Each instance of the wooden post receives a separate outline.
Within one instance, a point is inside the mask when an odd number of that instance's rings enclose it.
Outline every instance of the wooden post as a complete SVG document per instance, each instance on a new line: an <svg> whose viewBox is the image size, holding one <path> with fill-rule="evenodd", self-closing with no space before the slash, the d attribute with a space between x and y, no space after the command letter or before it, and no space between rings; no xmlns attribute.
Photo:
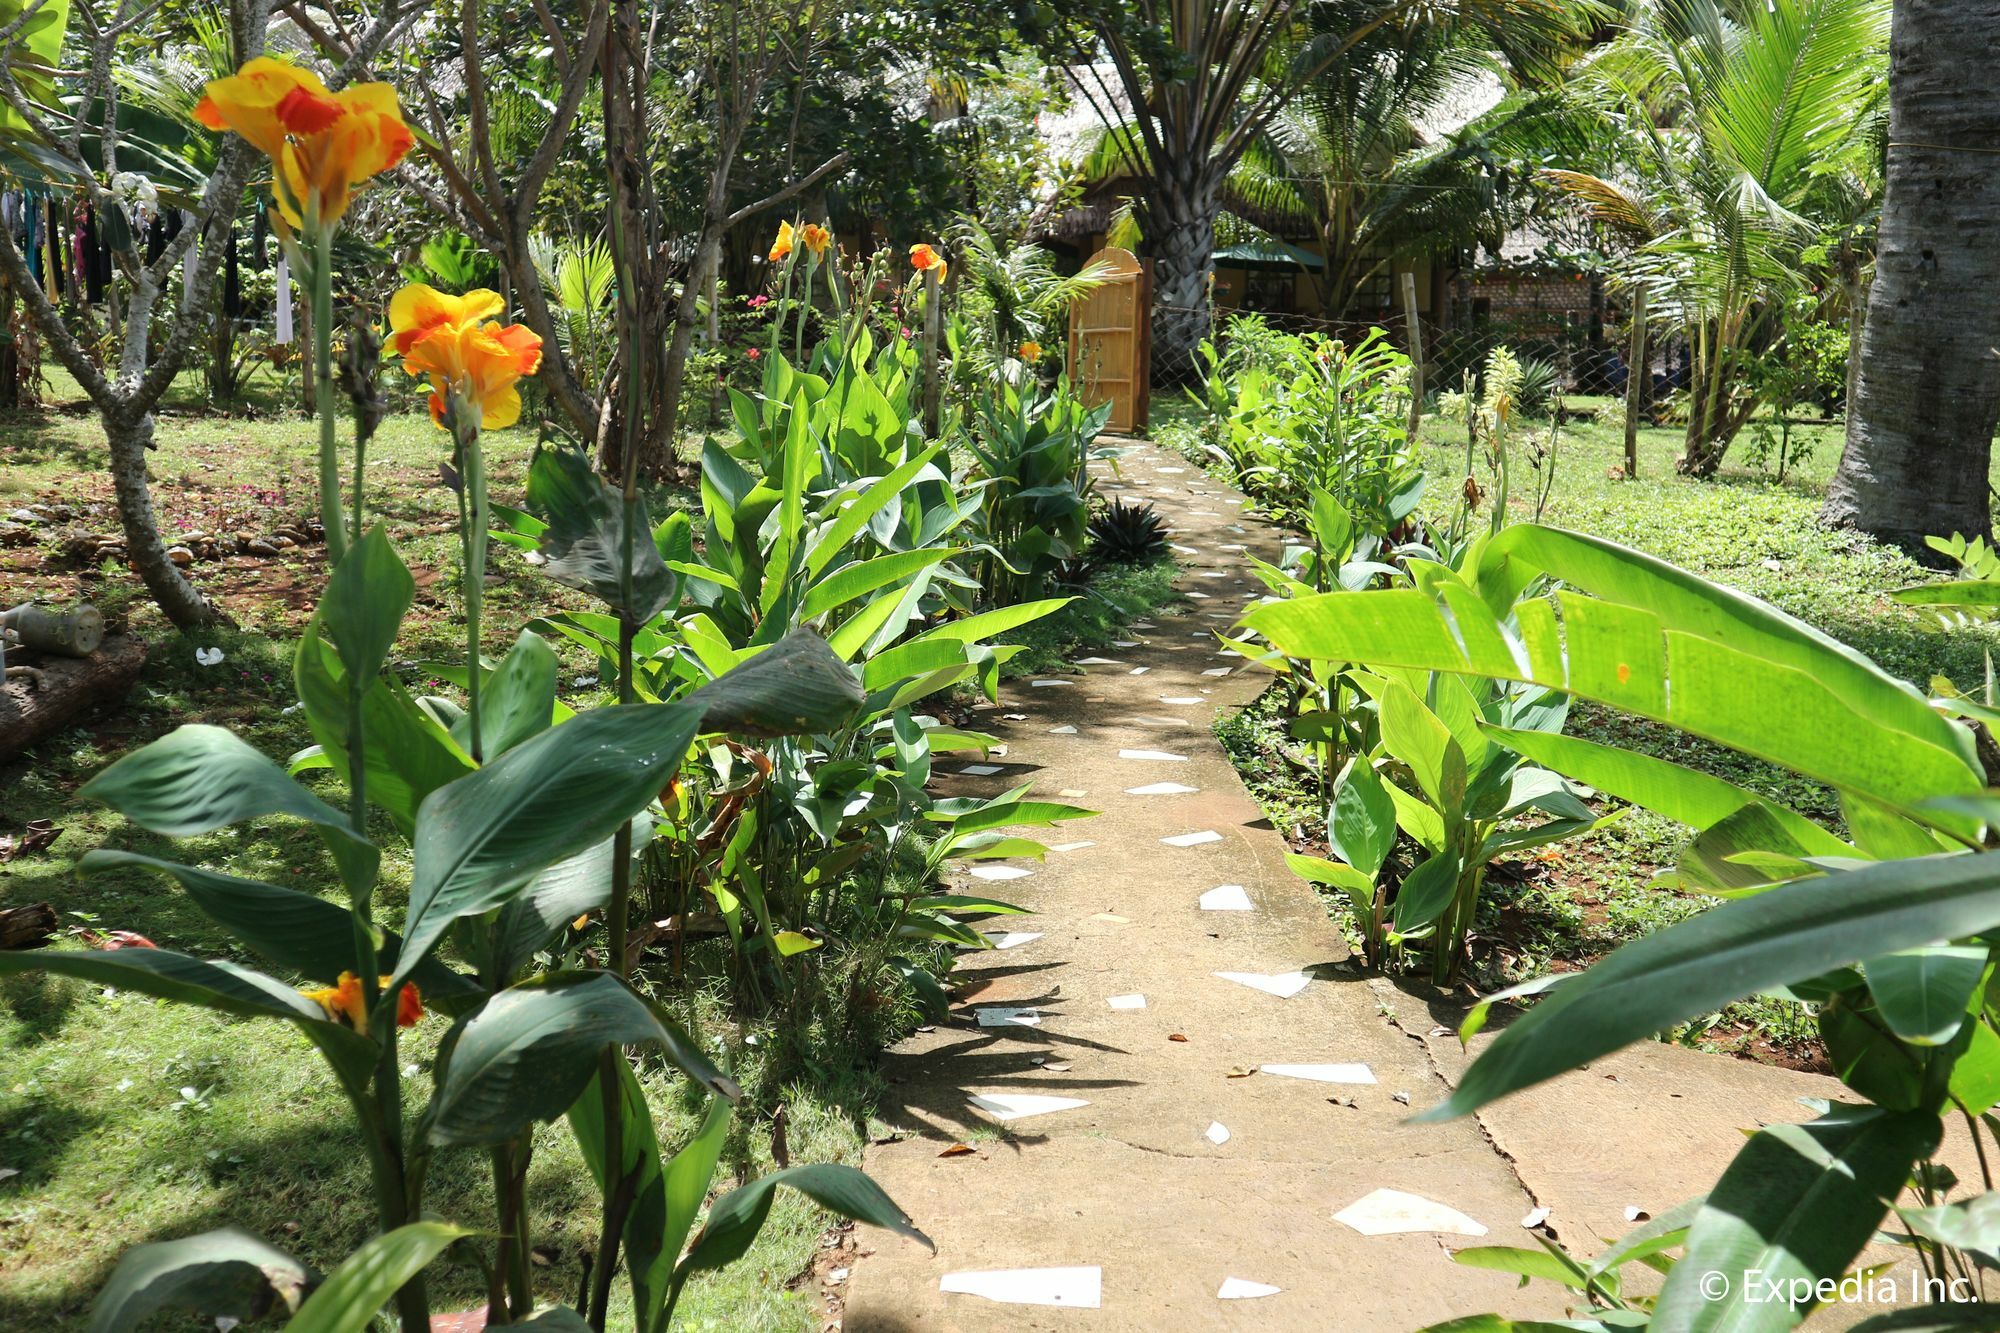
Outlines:
<svg viewBox="0 0 2000 1333"><path fill-rule="evenodd" d="M925 307L923 333L923 407L926 436L934 439L941 429L939 368L939 347L941 339L941 289L936 265L924 269Z"/></svg>
<svg viewBox="0 0 2000 1333"><path fill-rule="evenodd" d="M1401 275L1401 292L1411 364L1410 375L1411 400L1407 425L1407 435L1411 448L1416 447L1422 420L1425 389L1425 352L1417 304L1414 273L1406 270Z"/></svg>
<svg viewBox="0 0 2000 1333"><path fill-rule="evenodd" d="M1625 435L1625 468L1627 479L1636 479L1638 472L1638 433L1641 418L1645 410L1650 384L1647 344L1647 297L1645 288L1634 288L1631 312L1631 350L1628 365Z"/></svg>

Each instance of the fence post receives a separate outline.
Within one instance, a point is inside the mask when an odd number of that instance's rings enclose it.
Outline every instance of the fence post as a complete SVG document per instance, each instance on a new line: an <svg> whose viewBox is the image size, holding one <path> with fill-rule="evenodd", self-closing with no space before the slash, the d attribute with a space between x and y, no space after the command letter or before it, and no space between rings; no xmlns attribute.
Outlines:
<svg viewBox="0 0 2000 1333"><path fill-rule="evenodd" d="M939 346L941 339L941 291L936 264L924 269L925 307L923 333L924 382L923 387L923 407L926 437L935 438L940 430Z"/></svg>
<svg viewBox="0 0 2000 1333"><path fill-rule="evenodd" d="M1625 468L1627 479L1636 479L1638 472L1638 431L1650 387L1650 372L1647 347L1647 295L1644 287L1634 287L1631 314L1632 329L1626 400L1625 446Z"/></svg>
<svg viewBox="0 0 2000 1333"><path fill-rule="evenodd" d="M1416 447L1422 420L1425 389L1425 352L1417 306L1415 278L1413 273L1406 270L1401 275L1401 293L1405 316L1411 366L1410 379L1411 400L1407 424L1407 434L1410 446Z"/></svg>

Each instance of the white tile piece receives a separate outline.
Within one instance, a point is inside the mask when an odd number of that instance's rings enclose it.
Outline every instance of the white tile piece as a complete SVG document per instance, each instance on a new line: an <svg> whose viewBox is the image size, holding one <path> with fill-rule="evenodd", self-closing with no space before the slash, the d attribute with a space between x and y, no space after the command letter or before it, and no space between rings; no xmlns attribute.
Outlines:
<svg viewBox="0 0 2000 1333"><path fill-rule="evenodd" d="M1226 667L1207 669L1202 672L1202 676L1209 677L1219 678L1228 676L1232 673L1233 668Z"/></svg>
<svg viewBox="0 0 2000 1333"><path fill-rule="evenodd" d="M1107 1003L1113 1010L1139 1010L1147 1007L1144 994L1131 994L1108 997Z"/></svg>
<svg viewBox="0 0 2000 1333"><path fill-rule="evenodd" d="M1095 1309L1101 1308L1101 1267L1082 1267L972 1271L945 1274L939 1280L939 1290L944 1293L972 1295L1000 1303Z"/></svg>
<svg viewBox="0 0 2000 1333"><path fill-rule="evenodd" d="M1175 552L1186 555L1196 555L1201 553L1195 548L1174 544L1173 543L1172 548Z"/></svg>
<svg viewBox="0 0 2000 1333"><path fill-rule="evenodd" d="M1266 1064L1258 1066L1259 1072L1284 1077L1288 1077L1320 1082L1353 1085L1375 1085L1377 1081L1370 1067L1364 1063L1338 1063L1334 1064Z"/></svg>
<svg viewBox="0 0 2000 1333"><path fill-rule="evenodd" d="M1164 782L1126 789L1126 794L1144 796L1191 794L1198 792L1199 788L1171 782Z"/></svg>
<svg viewBox="0 0 2000 1333"><path fill-rule="evenodd" d="M1122 649L1126 649L1143 646L1142 641L1126 640L1114 640L1112 646Z"/></svg>
<svg viewBox="0 0 2000 1333"><path fill-rule="evenodd" d="M1412 1194L1385 1188L1375 1191L1335 1214L1335 1219L1364 1235L1373 1236L1410 1233L1452 1234L1478 1237L1486 1235L1488 1228L1450 1207Z"/></svg>
<svg viewBox="0 0 2000 1333"><path fill-rule="evenodd" d="M993 1093L971 1095L970 1104L997 1120L1006 1121L1081 1107L1089 1105L1087 1100L1032 1094Z"/></svg>
<svg viewBox="0 0 2000 1333"><path fill-rule="evenodd" d="M1031 681L1031 688L1042 688L1075 685L1075 681L1064 679L1040 679Z"/></svg>
<svg viewBox="0 0 2000 1333"><path fill-rule="evenodd" d="M1183 595L1190 599L1199 600L1212 600L1210 594L1204 593L1197 590L1188 590Z"/></svg>
<svg viewBox="0 0 2000 1333"><path fill-rule="evenodd" d="M1023 721L1028 720L1028 715L1023 713L1003 713L1003 720L1016 721Z"/></svg>
<svg viewBox="0 0 2000 1333"><path fill-rule="evenodd" d="M1252 1299L1278 1294L1283 1290L1279 1287L1235 1277L1226 1277L1216 1294L1217 1299L1228 1300Z"/></svg>
<svg viewBox="0 0 2000 1333"><path fill-rule="evenodd" d="M1029 877L1033 872L1022 867L981 865L973 867L967 872L974 878L987 881L1007 881Z"/></svg>
<svg viewBox="0 0 2000 1333"><path fill-rule="evenodd" d="M1212 830L1207 830L1172 836L1160 840L1163 844L1174 847L1184 848L1222 841L1222 835Z"/></svg>
<svg viewBox="0 0 2000 1333"><path fill-rule="evenodd" d="M1232 577L1227 571L1217 571L1204 571L1199 574L1199 577L1210 579L1219 579Z"/></svg>
<svg viewBox="0 0 2000 1333"><path fill-rule="evenodd" d="M1122 664L1112 659L1097 657L1077 659L1076 665L1085 666L1105 666Z"/></svg>
<svg viewBox="0 0 2000 1333"><path fill-rule="evenodd" d="M1081 840L1052 845L1048 846L1049 851L1057 853L1070 853L1098 845L1092 840Z"/></svg>
<svg viewBox="0 0 2000 1333"><path fill-rule="evenodd" d="M1002 772L1001 766L983 764L967 765L958 770L959 775L970 776L988 776Z"/></svg>
<svg viewBox="0 0 2000 1333"><path fill-rule="evenodd" d="M1203 893L1199 901L1201 909L1207 911L1252 911L1254 907L1244 886L1231 884L1218 886Z"/></svg>
<svg viewBox="0 0 2000 1333"><path fill-rule="evenodd" d="M1128 674L1136 676L1147 674L1151 668L1144 666L1140 666L1132 669Z"/></svg>
<svg viewBox="0 0 2000 1333"><path fill-rule="evenodd" d="M1156 469L1156 473L1160 475L1180 475L1186 472L1186 468L1176 467L1160 467Z"/></svg>
<svg viewBox="0 0 2000 1333"><path fill-rule="evenodd" d="M1187 757L1163 751L1140 749L1121 749L1118 756L1122 759L1150 762L1187 762Z"/></svg>
<svg viewBox="0 0 2000 1333"><path fill-rule="evenodd" d="M1218 971L1212 975L1280 998L1289 998L1296 995L1309 984L1311 979L1302 972L1297 971L1281 974L1264 974Z"/></svg>
<svg viewBox="0 0 2000 1333"><path fill-rule="evenodd" d="M1191 705L1198 705L1206 701L1201 696L1161 696L1160 701L1167 704L1184 706Z"/></svg>
<svg viewBox="0 0 2000 1333"><path fill-rule="evenodd" d="M1036 1008L1028 1007L985 1007L975 1009L977 1025L982 1028L996 1028L1017 1026L1026 1027L1038 1027L1041 1023L1041 1016Z"/></svg>
<svg viewBox="0 0 2000 1333"><path fill-rule="evenodd" d="M1155 623L1147 621L1132 622L1131 628L1139 630L1151 630L1157 628Z"/></svg>
<svg viewBox="0 0 2000 1333"><path fill-rule="evenodd" d="M1230 1131L1218 1122L1212 1121L1205 1133L1204 1137L1213 1144L1220 1146L1228 1142L1231 1137Z"/></svg>
<svg viewBox="0 0 2000 1333"><path fill-rule="evenodd" d="M1004 950L1026 944L1042 937L1042 932L997 931L982 932L995 950Z"/></svg>
<svg viewBox="0 0 2000 1333"><path fill-rule="evenodd" d="M1065 724L1051 728L1048 734L1069 735L1079 734L1078 728L1073 725Z"/></svg>

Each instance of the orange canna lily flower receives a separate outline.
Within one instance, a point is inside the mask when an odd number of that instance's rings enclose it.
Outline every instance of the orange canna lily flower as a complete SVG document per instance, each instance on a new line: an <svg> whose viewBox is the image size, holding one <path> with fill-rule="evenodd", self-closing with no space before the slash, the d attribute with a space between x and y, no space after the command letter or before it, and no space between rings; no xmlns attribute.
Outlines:
<svg viewBox="0 0 2000 1333"><path fill-rule="evenodd" d="M1044 350L1040 344L1033 340L1028 340L1021 343L1018 349L1019 359L1028 364L1037 364L1041 358Z"/></svg>
<svg viewBox="0 0 2000 1333"><path fill-rule="evenodd" d="M357 1030L365 1030L367 1023L361 979L352 971L342 971L335 986L309 989L302 992L304 997L318 1003L330 1021L343 1022ZM398 997L397 1027L412 1027L423 1017L424 1011L419 991L415 983L405 983ZM381 976L378 983L385 988L390 983L390 976Z"/></svg>
<svg viewBox="0 0 2000 1333"><path fill-rule="evenodd" d="M433 420L443 425L450 391L479 406L482 429L499 429L516 424L522 410L517 380L540 369L542 339L524 326L500 323L487 317L501 313L505 304L498 294L481 288L455 297L421 284L410 284L394 294L389 310L392 333L390 344L411 376L429 376L433 389L430 404Z"/></svg>
<svg viewBox="0 0 2000 1333"><path fill-rule="evenodd" d="M807 223L800 233L801 244L816 258L822 257L828 249L832 239L830 231L826 228L815 224Z"/></svg>
<svg viewBox="0 0 2000 1333"><path fill-rule="evenodd" d="M210 82L194 112L195 119L212 130L232 130L273 159L280 186L274 191L281 214L292 226L302 226L301 210L316 193L321 224L332 224L345 214L355 186L395 166L415 143L390 84L365 82L333 93L309 70L268 56L248 61L236 74Z"/></svg>
<svg viewBox="0 0 2000 1333"><path fill-rule="evenodd" d="M948 271L948 265L933 247L926 243L919 243L912 246L909 253L912 267L920 273L935 268L939 285L944 284Z"/></svg>
<svg viewBox="0 0 2000 1333"><path fill-rule="evenodd" d="M781 221L780 228L768 254L769 263L779 263L789 257L794 250L795 232L789 221Z"/></svg>

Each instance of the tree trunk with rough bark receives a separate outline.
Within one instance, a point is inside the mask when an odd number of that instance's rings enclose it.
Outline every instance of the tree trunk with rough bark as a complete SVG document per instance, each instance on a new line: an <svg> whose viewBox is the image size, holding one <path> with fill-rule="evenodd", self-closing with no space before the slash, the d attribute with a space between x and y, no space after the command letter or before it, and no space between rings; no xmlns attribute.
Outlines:
<svg viewBox="0 0 2000 1333"><path fill-rule="evenodd" d="M1890 148L1877 263L1840 465L1829 487L1822 519L1917 551L1931 535L1991 536L1988 463L2000 411L2000 302L2000 160L2000 0L1896 0L1892 40Z"/></svg>
<svg viewBox="0 0 2000 1333"><path fill-rule="evenodd" d="M1148 201L1149 235L1154 268L1152 381L1160 386L1184 383L1196 374L1198 346L1210 334L1215 225L1219 210L1220 179L1198 161L1184 168L1158 172L1155 197Z"/></svg>
<svg viewBox="0 0 2000 1333"><path fill-rule="evenodd" d="M147 461L154 434L154 421L149 412L132 419L106 416L103 422L109 446L111 475L131 566L170 621L180 627L224 623L229 619L174 564L159 530L150 495Z"/></svg>

